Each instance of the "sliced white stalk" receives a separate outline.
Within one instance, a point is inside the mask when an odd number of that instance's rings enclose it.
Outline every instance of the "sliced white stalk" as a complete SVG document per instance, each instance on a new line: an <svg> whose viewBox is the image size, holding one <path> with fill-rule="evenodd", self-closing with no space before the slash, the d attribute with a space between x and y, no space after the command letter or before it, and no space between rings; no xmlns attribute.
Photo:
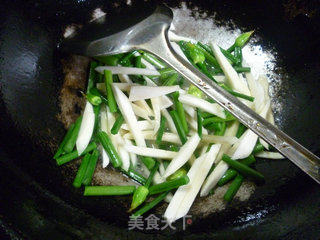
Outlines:
<svg viewBox="0 0 320 240"><path fill-rule="evenodd" d="M193 39L186 37L177 35L177 34L172 31L169 31L168 34L169 40L172 42L186 41L188 42L197 43L197 41Z"/></svg>
<svg viewBox="0 0 320 240"><path fill-rule="evenodd" d="M116 86L122 91L126 91L126 92L130 91L132 85L133 86L137 84L125 83L112 83L112 85ZM97 89L101 91L102 93L106 94L106 90L105 83L97 83L96 85Z"/></svg>
<svg viewBox="0 0 320 240"><path fill-rule="evenodd" d="M160 108L161 110L169 107L173 104L171 100L166 96L165 95L160 97L161 101L161 106ZM145 76L143 76L143 77L147 84L147 86L156 87L158 87L156 83L155 83L149 78Z"/></svg>
<svg viewBox="0 0 320 240"><path fill-rule="evenodd" d="M103 132L108 133L108 126L107 115L106 110L104 106L102 106L100 112L100 127ZM102 167L104 168L108 166L110 162L109 156L108 156L106 152L102 146L99 147L102 157Z"/></svg>
<svg viewBox="0 0 320 240"><path fill-rule="evenodd" d="M269 159L285 159L285 157L278 152L271 152L267 151L264 151L260 152L254 155L257 157Z"/></svg>
<svg viewBox="0 0 320 240"><path fill-rule="evenodd" d="M138 155L150 157L166 159L170 159L170 160L177 156L178 153L173 151L170 151L159 149L144 147L139 147L135 146L125 145L125 149L129 152L134 153Z"/></svg>
<svg viewBox="0 0 320 240"><path fill-rule="evenodd" d="M249 156L252 152L257 141L258 137L254 132L249 129L247 129L238 141L238 143L234 144L234 146L230 149L230 153L232 153L231 157L233 160L245 158ZM260 116L265 118L266 115L269 107L269 104L266 104L264 108L260 114Z"/></svg>
<svg viewBox="0 0 320 240"><path fill-rule="evenodd" d="M227 170L228 169L228 165L223 161L221 161L222 155L227 152L230 148L231 144L227 143L223 143L217 156L215 162L219 164L216 166L212 172L205 181L202 187L201 191L200 196L206 196L208 195L210 190L215 187L215 186L220 179ZM227 127L225 134L225 136L234 136L236 133L238 129L239 123L238 121L234 121L231 125Z"/></svg>
<svg viewBox="0 0 320 240"><path fill-rule="evenodd" d="M201 189L200 193L200 197L207 196L212 188L215 187L218 182L228 169L228 164L223 161L220 161L209 176L206 180L204 184Z"/></svg>
<svg viewBox="0 0 320 240"><path fill-rule="evenodd" d="M95 121L95 115L93 109L93 107L87 100L86 105L83 114L82 120L78 135L76 142L76 147L79 155L85 150L89 143L91 139L93 133Z"/></svg>
<svg viewBox="0 0 320 240"><path fill-rule="evenodd" d="M164 132L162 137L162 141L167 142L168 142L181 145L181 141L178 135L174 133L166 132ZM154 131L142 131L142 133L145 139L148 140L156 140L156 136L157 137L154 133ZM123 135L123 138L128 139L133 139L133 135L130 132Z"/></svg>
<svg viewBox="0 0 320 240"><path fill-rule="evenodd" d="M125 83L112 83L113 86L117 87L122 91L129 92L131 88L131 87L136 86L137 86L137 84Z"/></svg>
<svg viewBox="0 0 320 240"><path fill-rule="evenodd" d="M201 99L189 94L179 95L179 101L185 104L195 107L199 108L204 111L215 115L225 119L225 114L222 107L221 107L216 103L211 103L203 99Z"/></svg>
<svg viewBox="0 0 320 240"><path fill-rule="evenodd" d="M173 222L182 217L186 215L190 209L210 169L218 153L221 146L220 144L215 144L217 145L213 145L208 153L196 159L194 163L187 174L190 180L189 184L179 187L166 210L164 215L168 222Z"/></svg>
<svg viewBox="0 0 320 240"><path fill-rule="evenodd" d="M151 121L149 117L148 112L147 112L142 108L135 104L131 102L131 108L132 108L135 115L142 118L147 120L150 121Z"/></svg>
<svg viewBox="0 0 320 240"><path fill-rule="evenodd" d="M269 110L268 110L266 119L272 124L275 125L274 117L273 114L271 106L270 106Z"/></svg>
<svg viewBox="0 0 320 240"><path fill-rule="evenodd" d="M166 95L179 90L180 89L179 85L169 86L159 86L155 87L149 86L143 86L137 85L139 86L132 86L130 91L129 100L131 101L135 101L149 99Z"/></svg>
<svg viewBox="0 0 320 240"><path fill-rule="evenodd" d="M173 159L172 160L166 169L165 173L164 173L163 177L167 177L183 166L189 159L194 152L198 145L200 141L200 138L196 132L194 135L190 137L187 141L180 149L177 156Z"/></svg>
<svg viewBox="0 0 320 240"><path fill-rule="evenodd" d="M152 110L149 106L145 100L142 100L134 102L136 105L144 109L145 109L145 110L148 114L148 116L154 116L154 114Z"/></svg>
<svg viewBox="0 0 320 240"><path fill-rule="evenodd" d="M264 89L263 88L253 77L251 73L246 73L246 77L248 85L250 89L251 94L254 98L254 100L255 110L258 112L262 110L260 109L263 105L265 101L264 93Z"/></svg>
<svg viewBox="0 0 320 240"><path fill-rule="evenodd" d="M172 118L171 117L169 113L166 109L162 109L161 111L162 115L166 118L167 121L166 122L168 126L168 127L172 133L177 133L177 131L174 123Z"/></svg>
<svg viewBox="0 0 320 240"><path fill-rule="evenodd" d="M202 141L209 143L227 143L231 145L232 145L239 140L237 138L233 136L223 136L209 135L203 134L202 137Z"/></svg>
<svg viewBox="0 0 320 240"><path fill-rule="evenodd" d="M151 98L151 102L153 111L155 116L154 119L154 131L153 129L154 134L156 134L160 126L161 111L160 108L160 98L158 97L154 97L156 98Z"/></svg>
<svg viewBox="0 0 320 240"><path fill-rule="evenodd" d="M183 104L183 107L185 111L191 118L196 119L196 113L195 109L191 106L186 104Z"/></svg>
<svg viewBox="0 0 320 240"><path fill-rule="evenodd" d="M139 129L136 117L131 104L127 97L119 88L112 86L114 95L120 110L134 137L137 146L141 146L145 148L146 144L140 129Z"/></svg>
<svg viewBox="0 0 320 240"><path fill-rule="evenodd" d="M137 164L138 160L137 155L133 153L129 153L130 157L130 161L131 161L133 167L135 168ZM124 141L126 145L134 146L133 145L133 144L131 140L124 138Z"/></svg>
<svg viewBox="0 0 320 240"><path fill-rule="evenodd" d="M122 163L121 168L122 168L126 171L128 171L130 166L130 158L129 154L123 146L119 146L118 148L118 152L122 161Z"/></svg>
<svg viewBox="0 0 320 240"><path fill-rule="evenodd" d="M123 83L127 83L132 84L133 83L129 76L125 74L118 74L119 80Z"/></svg>
<svg viewBox="0 0 320 240"><path fill-rule="evenodd" d="M259 136L259 141L265 149L269 150L269 144L261 138Z"/></svg>
<svg viewBox="0 0 320 240"><path fill-rule="evenodd" d="M195 131L197 131L198 126L197 121L193 118L187 115L186 117L187 121L191 128ZM204 134L208 134L207 128L206 130L203 126L202 128L202 133Z"/></svg>
<svg viewBox="0 0 320 240"><path fill-rule="evenodd" d="M102 157L102 168L105 168L109 165L110 161L109 157L106 152L102 146L100 146L100 150Z"/></svg>
<svg viewBox="0 0 320 240"><path fill-rule="evenodd" d="M164 164L163 166L163 162L160 158L159 160L160 164L159 165L159 171L160 175L163 175L165 171Z"/></svg>
<svg viewBox="0 0 320 240"><path fill-rule="evenodd" d="M137 122L138 123L138 127L142 130L140 131L151 130L155 127L153 127L154 125L154 121L150 121L152 122L146 120L142 120ZM122 124L121 128L125 130L129 131L129 126L125 123L126 124Z"/></svg>
<svg viewBox="0 0 320 240"><path fill-rule="evenodd" d="M231 88L235 91L248 95L250 95L250 93L248 87L239 77L238 73L237 73L229 62L227 58L223 55L220 49L216 44L211 42L211 47L216 58L228 81L230 85Z"/></svg>
<svg viewBox="0 0 320 240"><path fill-rule="evenodd" d="M95 70L100 73L103 74L104 70L108 70L112 72L112 74L118 74L137 75L149 75L158 76L161 74L156 70L148 69L131 67L113 66L98 66L100 67L96 67Z"/></svg>

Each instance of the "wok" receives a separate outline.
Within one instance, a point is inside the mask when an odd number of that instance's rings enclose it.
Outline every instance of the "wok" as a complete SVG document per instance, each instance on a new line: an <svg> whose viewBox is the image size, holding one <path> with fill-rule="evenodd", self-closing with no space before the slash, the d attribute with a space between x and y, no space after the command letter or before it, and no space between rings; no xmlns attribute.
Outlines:
<svg viewBox="0 0 320 240"><path fill-rule="evenodd" d="M233 201L225 210L216 212L206 216L196 215L192 217L193 223L185 229L178 222L176 230L166 228L164 231L128 230L128 216L121 202L126 202L126 198L84 198L80 190L73 189L69 179L64 178L70 169L66 167L58 168L52 158L52 154L65 132L64 125L57 119L60 112L59 96L63 83L62 59L67 57L57 49L66 26L73 24L84 24L90 20L92 11L98 7L105 9L108 17L136 7L145 13L154 6L154 2L134 1L130 7L123 1L100 1L96 0L72 1L4 1L0 10L0 87L1 91L0 118L0 222L2 239L139 239L145 237L152 239L165 239L169 238L188 239L320 239L320 195L319 186L287 160L259 160L256 168L266 176L266 184L258 187L248 201ZM319 54L319 7L316 1L289 1L254 1L200 1L189 3L190 7L197 7L199 12L207 12L209 19L216 12L215 19L220 25L243 30L256 29L257 40L254 44L261 47L264 51L271 50L275 57L275 72L282 82L276 102L283 107L281 112L275 112L278 126L318 156L320 152L319 137L320 133L319 82L320 75ZM165 1L170 7L180 6L180 1Z"/></svg>

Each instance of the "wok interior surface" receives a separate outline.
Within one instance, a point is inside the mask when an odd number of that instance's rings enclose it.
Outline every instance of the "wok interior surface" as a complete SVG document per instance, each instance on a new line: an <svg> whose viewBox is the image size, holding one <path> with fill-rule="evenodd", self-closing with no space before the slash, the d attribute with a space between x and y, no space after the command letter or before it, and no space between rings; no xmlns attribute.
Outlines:
<svg viewBox="0 0 320 240"><path fill-rule="evenodd" d="M169 237L196 239L206 239L213 237L220 239L258 238L305 239L317 239L320 235L320 195L319 186L287 160L259 160L256 168L266 176L266 184L259 186L249 200L244 202L234 201L225 210L212 214L207 217L193 216L193 223L183 232L181 222L176 223L177 230L151 231L127 231L128 216L123 206L127 204L127 198L84 198L81 191L73 188L70 183L73 179L65 179L61 171L70 171L66 166L57 167L51 156L65 132L63 125L57 118L60 112L59 95L63 80L61 59L67 57L56 49L60 41L65 27L71 24L83 24L89 21L93 10L99 7L105 11L108 17L135 6L141 9L151 7L151 2L133 1L131 7L124 1L37 1L6 3L0 10L1 29L0 40L1 136L0 147L0 225L3 236L20 239L111 239L126 238L133 239L145 237L160 239ZM243 1L200 1L189 6L201 13L206 12L209 17L214 17L218 24L232 28L230 20L243 31L255 29L258 39L255 44L265 50L275 49L275 71L283 80L278 102L282 107L281 114L276 114L277 123L287 133L319 156L320 110L318 103L320 99L319 28L320 22L318 6L311 1L290 1L247 2ZM180 1L167 1L170 7L180 6Z"/></svg>

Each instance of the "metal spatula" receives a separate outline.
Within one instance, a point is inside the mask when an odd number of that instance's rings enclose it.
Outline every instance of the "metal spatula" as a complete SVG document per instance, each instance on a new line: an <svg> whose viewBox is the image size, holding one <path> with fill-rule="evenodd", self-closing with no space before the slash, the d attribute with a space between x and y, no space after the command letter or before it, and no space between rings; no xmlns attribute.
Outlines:
<svg viewBox="0 0 320 240"><path fill-rule="evenodd" d="M63 42L63 49L70 52L91 57L116 54L131 51L137 49L142 49L155 55L172 67L186 79L203 91L203 92L236 117L246 126L270 144L299 167L316 181L320 184L320 159L294 140L261 117L233 96L220 87L177 54L173 49L168 39L168 30L173 18L173 14L170 8L163 6L158 6L152 14L142 20L141 14L124 17L131 19L132 25L128 26L128 21L107 19L102 25L99 20L83 27L79 33Z"/></svg>

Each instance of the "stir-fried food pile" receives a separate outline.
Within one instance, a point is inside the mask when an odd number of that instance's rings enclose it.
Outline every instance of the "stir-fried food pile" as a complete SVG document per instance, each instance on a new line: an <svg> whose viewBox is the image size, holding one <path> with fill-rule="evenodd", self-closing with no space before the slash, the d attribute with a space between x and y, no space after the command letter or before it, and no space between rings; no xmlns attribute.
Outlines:
<svg viewBox="0 0 320 240"><path fill-rule="evenodd" d="M264 182L264 176L254 169L255 157L271 158L275 159L282 158L280 154L272 151L272 147L243 125L232 115L212 100L208 98L196 87L187 83L176 71L154 56L144 51L137 50L126 54L98 57L91 61L87 88L85 96L87 100L83 114L69 128L54 157L58 165L65 164L79 157L83 157L73 183L76 188L84 187L84 196L99 196L132 195L132 202L129 210L135 218L145 213L165 199L169 204L164 214L167 221L172 222L186 215L191 207L198 193L203 197L214 193L214 189L231 182L224 196L224 201L231 202L245 178L260 182ZM214 43L205 44L191 40L183 40L175 35L170 35L176 51L215 83L239 99L245 104L274 125L274 120L270 105L267 77L261 75L256 78L250 73L251 69L242 57L242 48L250 38L252 31L239 36L228 49L223 49ZM138 186L91 186L92 177L100 157L104 169L109 166L118 170L136 182Z"/></svg>

